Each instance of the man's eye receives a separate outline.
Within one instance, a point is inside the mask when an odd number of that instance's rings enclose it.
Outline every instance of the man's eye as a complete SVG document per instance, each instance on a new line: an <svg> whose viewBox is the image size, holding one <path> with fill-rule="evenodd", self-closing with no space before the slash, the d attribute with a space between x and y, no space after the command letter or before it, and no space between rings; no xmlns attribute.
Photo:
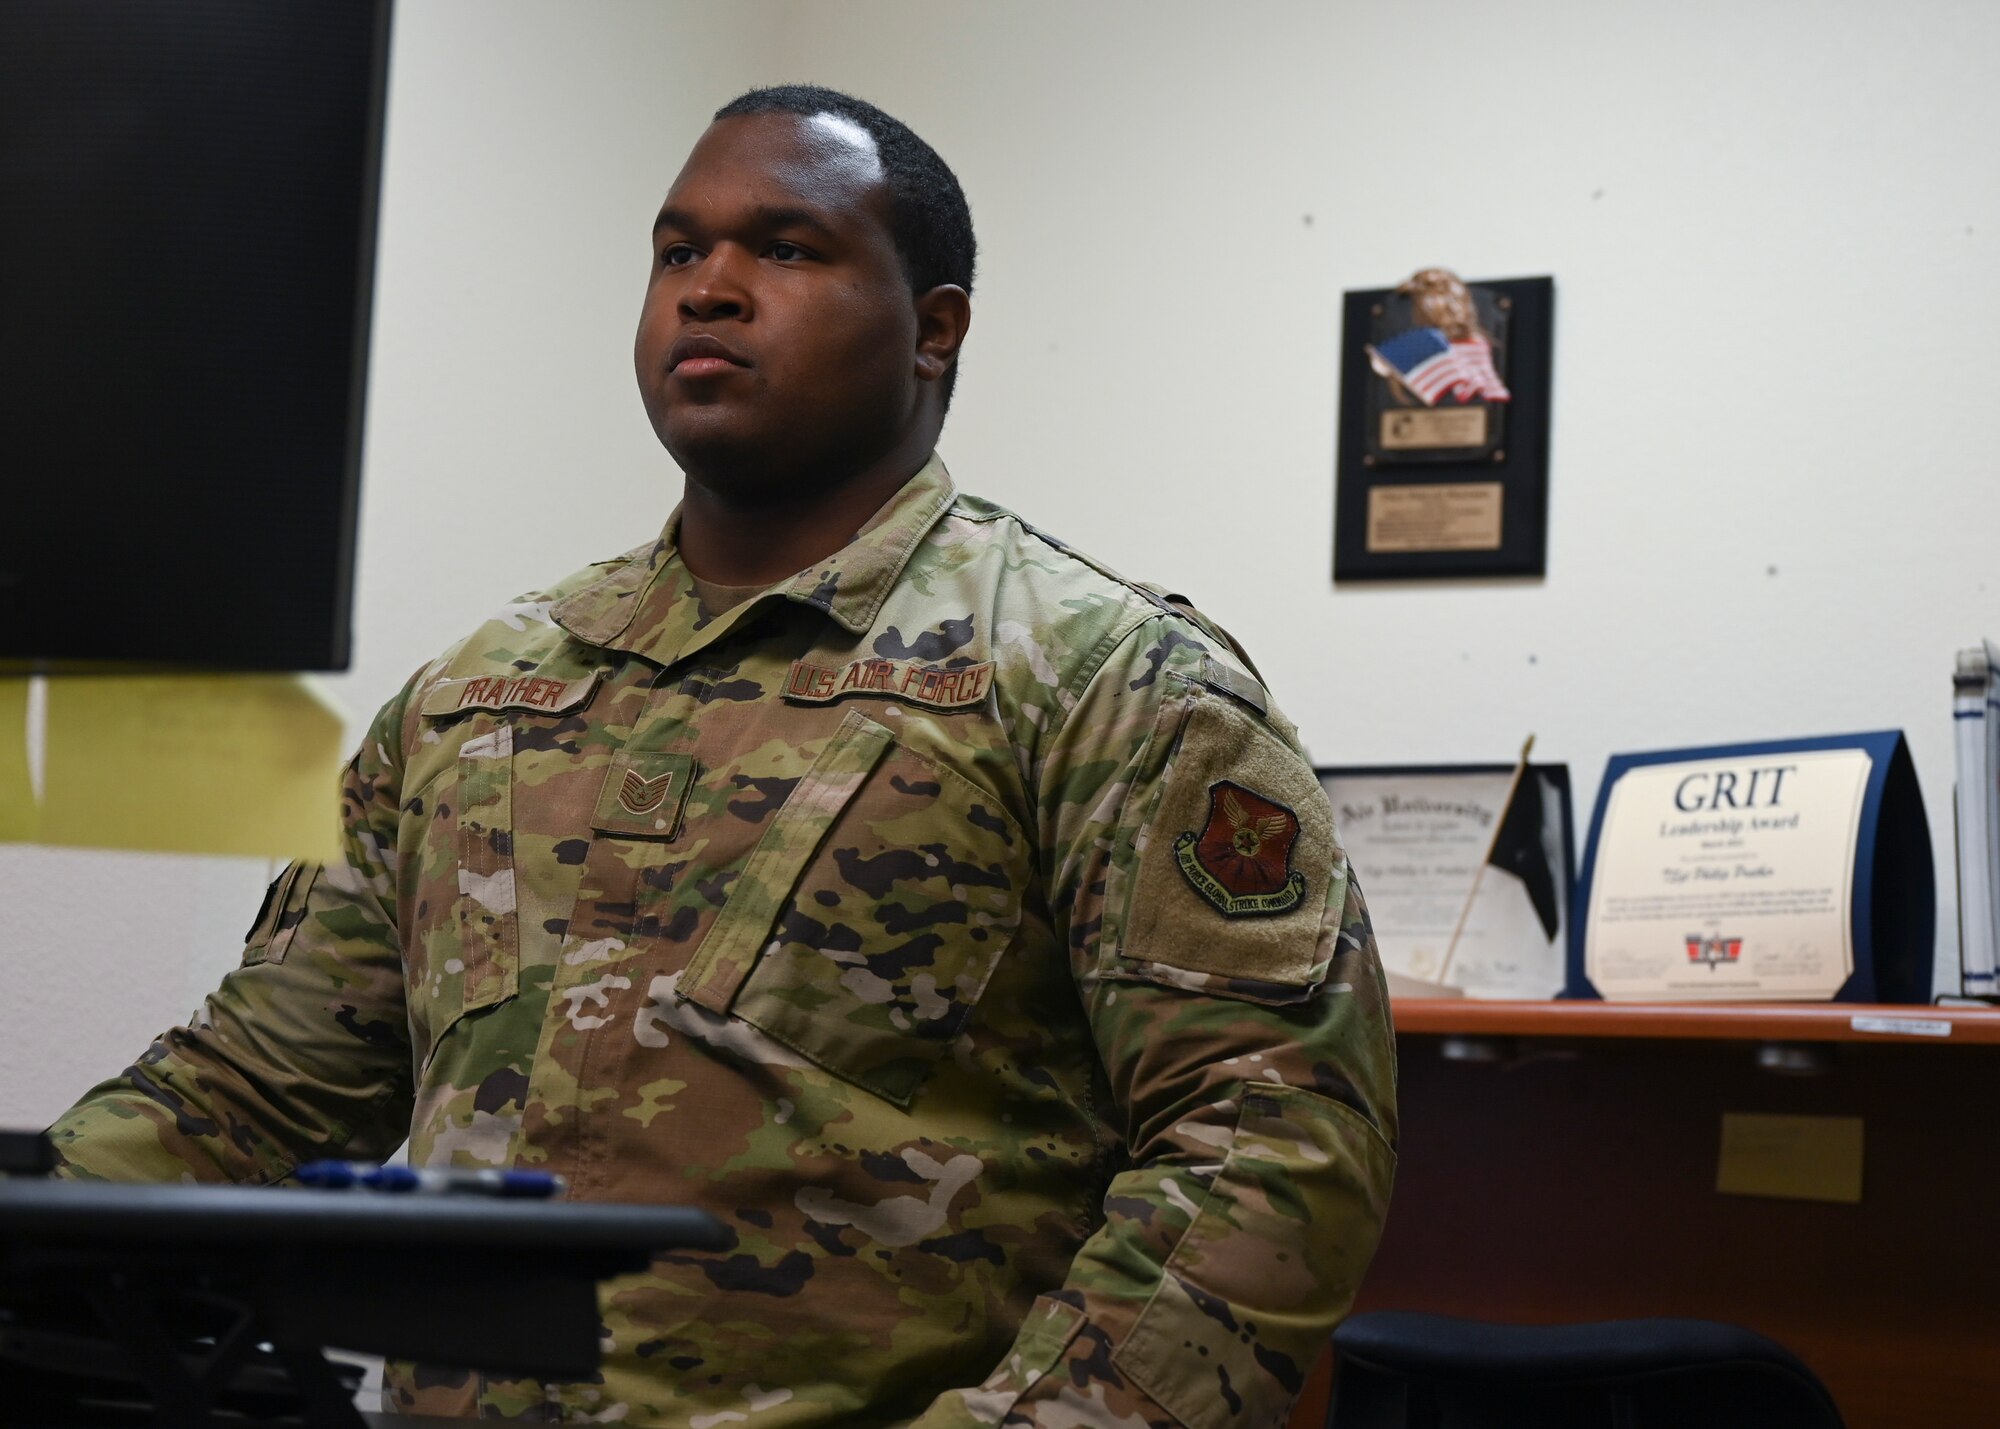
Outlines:
<svg viewBox="0 0 2000 1429"><path fill-rule="evenodd" d="M662 250L659 261L663 267L672 267L683 266L693 261L696 252L687 244L676 243L669 245Z"/></svg>
<svg viewBox="0 0 2000 1429"><path fill-rule="evenodd" d="M802 260L809 256L805 250L797 245L786 241L779 241L772 244L768 254L777 261L786 262Z"/></svg>

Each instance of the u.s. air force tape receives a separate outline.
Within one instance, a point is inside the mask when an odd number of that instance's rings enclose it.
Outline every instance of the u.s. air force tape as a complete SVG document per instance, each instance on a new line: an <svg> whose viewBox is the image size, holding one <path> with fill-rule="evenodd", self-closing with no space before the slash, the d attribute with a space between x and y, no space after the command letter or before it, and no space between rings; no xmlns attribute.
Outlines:
<svg viewBox="0 0 2000 1429"><path fill-rule="evenodd" d="M877 696L944 710L960 709L982 703L990 690L995 666L991 661L952 667L933 665L911 660L868 658L840 667L829 667L802 660L791 665L783 698L793 704L828 704L849 696Z"/></svg>

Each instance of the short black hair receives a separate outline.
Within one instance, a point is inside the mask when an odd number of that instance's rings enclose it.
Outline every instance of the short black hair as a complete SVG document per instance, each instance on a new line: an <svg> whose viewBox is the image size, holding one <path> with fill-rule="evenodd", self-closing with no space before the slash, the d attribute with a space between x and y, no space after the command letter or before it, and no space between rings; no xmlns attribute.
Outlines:
<svg viewBox="0 0 2000 1429"><path fill-rule="evenodd" d="M714 120L779 112L809 118L827 112L856 124L874 139L891 196L890 233L914 296L943 284L956 285L971 294L976 264L976 243L968 204L957 177L934 149L902 122L862 99L819 85L791 84L753 89L715 111ZM957 375L957 361L943 379L942 400L948 410Z"/></svg>

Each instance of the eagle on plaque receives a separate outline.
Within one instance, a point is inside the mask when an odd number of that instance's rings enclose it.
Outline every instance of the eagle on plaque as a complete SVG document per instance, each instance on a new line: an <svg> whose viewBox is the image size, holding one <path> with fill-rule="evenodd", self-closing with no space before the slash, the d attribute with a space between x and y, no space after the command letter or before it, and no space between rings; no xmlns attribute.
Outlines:
<svg viewBox="0 0 2000 1429"><path fill-rule="evenodd" d="M1448 269L1434 267L1418 270L1372 310L1371 339L1365 349L1375 380L1370 384L1368 452L1375 462L1474 457L1498 450L1503 406L1512 396L1503 376L1506 352L1507 299L1464 281Z"/></svg>

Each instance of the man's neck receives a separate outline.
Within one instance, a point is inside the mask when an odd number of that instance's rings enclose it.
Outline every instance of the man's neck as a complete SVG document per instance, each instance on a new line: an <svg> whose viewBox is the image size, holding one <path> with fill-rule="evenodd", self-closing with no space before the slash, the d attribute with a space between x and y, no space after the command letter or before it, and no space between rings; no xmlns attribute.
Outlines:
<svg viewBox="0 0 2000 1429"><path fill-rule="evenodd" d="M919 455L900 452L846 479L818 489L752 503L733 502L691 476L685 482L678 537L680 555L692 575L718 586L765 586L819 563L849 542L864 523L924 466L929 448Z"/></svg>

